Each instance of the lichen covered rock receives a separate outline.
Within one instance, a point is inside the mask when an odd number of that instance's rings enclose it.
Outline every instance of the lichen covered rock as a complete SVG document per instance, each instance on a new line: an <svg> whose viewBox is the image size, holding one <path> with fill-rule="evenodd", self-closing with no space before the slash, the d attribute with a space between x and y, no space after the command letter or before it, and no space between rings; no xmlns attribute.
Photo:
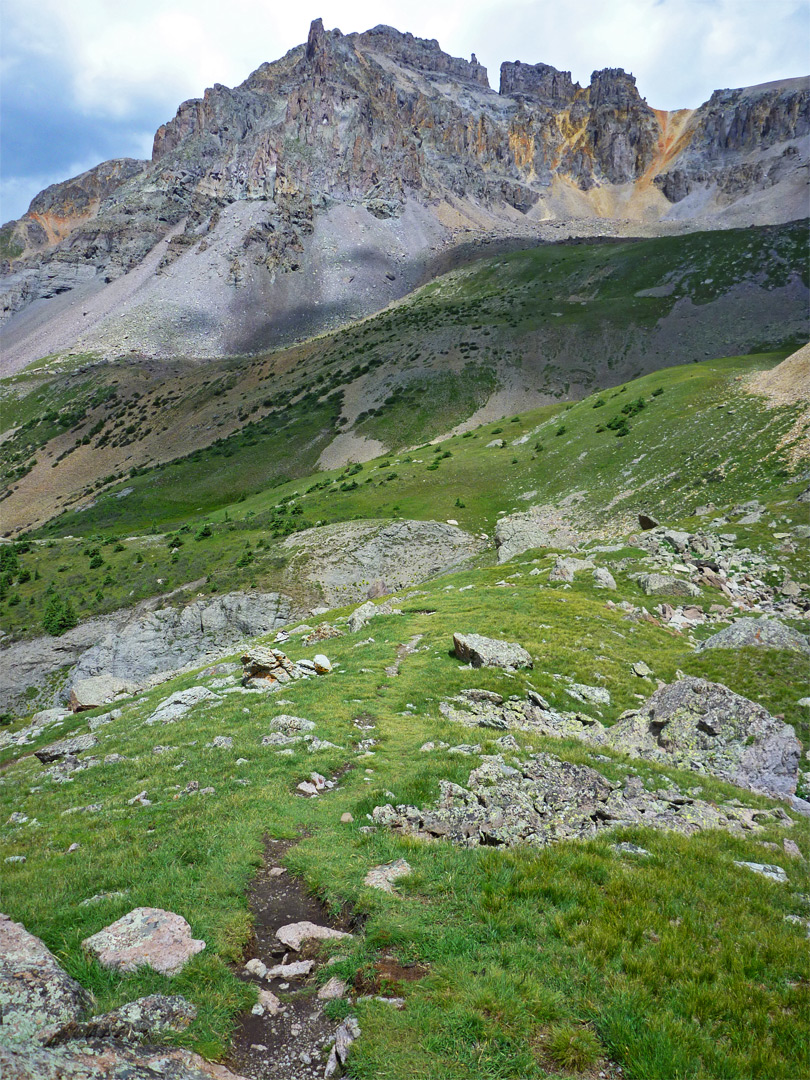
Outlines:
<svg viewBox="0 0 810 1080"><path fill-rule="evenodd" d="M657 691L640 710L627 713L607 732L607 744L636 757L668 763L681 768L713 775L747 789L781 797L792 795L796 788L801 747L792 727L773 717L761 706L733 692L723 685L696 678L684 678Z"/></svg>

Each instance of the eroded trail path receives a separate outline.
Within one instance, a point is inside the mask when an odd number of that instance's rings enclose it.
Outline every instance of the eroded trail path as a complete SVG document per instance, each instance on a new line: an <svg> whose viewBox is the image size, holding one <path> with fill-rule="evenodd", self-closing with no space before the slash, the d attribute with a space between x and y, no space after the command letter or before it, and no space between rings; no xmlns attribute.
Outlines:
<svg viewBox="0 0 810 1080"><path fill-rule="evenodd" d="M339 1024L323 1013L328 1000L318 996L318 987L312 976L327 962L319 955L318 940L304 941L300 950L289 949L275 935L281 927L305 922L343 932L352 932L347 917L335 920L321 902L307 893L300 879L289 874L280 861L295 841L274 841L268 838L265 842L264 863L255 876L248 901L254 921L254 936L245 953L245 962L260 961L248 970L241 964L236 974L260 988L260 1009L243 1014L234 1036L230 1067L253 1080L309 1080L322 1077ZM278 1001L276 1005L267 994L268 1005L261 1005L266 990ZM281 967L290 969L270 977L270 970ZM269 972L260 977L262 964Z"/></svg>

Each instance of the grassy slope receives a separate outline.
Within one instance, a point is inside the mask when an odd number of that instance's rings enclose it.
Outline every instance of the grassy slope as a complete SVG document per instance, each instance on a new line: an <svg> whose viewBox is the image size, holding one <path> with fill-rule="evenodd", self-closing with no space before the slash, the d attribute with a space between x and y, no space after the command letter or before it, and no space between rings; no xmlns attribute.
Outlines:
<svg viewBox="0 0 810 1080"><path fill-rule="evenodd" d="M408 985L402 1013L369 1001L357 1007L364 1035L351 1068L356 1078L522 1078L569 1075L552 1038L571 1026L597 1036L590 1058L607 1055L638 1080L679 1077L797 1077L808 1054L805 993L808 961L803 929L784 921L785 914L807 914L800 897L810 889L807 866L781 854L781 836L790 834L809 856L806 829L799 825L742 839L715 832L686 839L638 829L540 851L465 850L358 832L367 811L384 801L430 803L441 777L463 783L477 760L418 752L425 739L493 744L485 729L471 733L440 718L438 701L466 686L483 686L509 695L531 685L562 707L572 704L555 674L611 688L606 722L654 688L631 674L630 662L643 657L659 679L671 680L677 670L756 682L759 698L772 706L796 698L800 664L788 654L751 659L758 671L727 668L724 656L696 656L682 637L608 609L586 574L570 590L536 584L530 554L505 566L462 573L427 584L398 617L381 617L360 633L329 641L329 655L341 670L326 678L284 688L285 707L268 698L232 696L161 730L140 725L161 697L200 680L190 675L144 695L100 731L99 756L121 752L128 760L79 772L67 786L49 783L36 759L28 755L6 769L0 789L3 822L16 809L39 824L0 827L0 855L26 854L26 864L4 868L3 909L42 937L106 1008L147 992L183 992L200 1007L200 1017L180 1041L213 1056L224 1052L234 1014L252 1000L229 970L250 935L244 891L261 854L262 836L306 836L286 861L337 908L347 902L368 919L356 947L335 971L347 978L366 971L383 953L429 965L427 978ZM147 972L123 977L103 971L82 956L80 941L137 905L162 906L183 914L209 947L172 980ZM447 655L453 630L471 630L521 641L540 660L531 673L472 672ZM618 780L632 767L653 786L701 786L704 797L719 799L741 793L711 779L626 761L616 754L605 764L579 744L519 736L520 745L595 765ZM316 720L318 734L343 748L279 758L259 744L271 718L281 709ZM369 866L405 856L415 870L397 897L382 897L361 884ZM294 797L294 787L313 767L327 775L350 763L337 791L312 802ZM790 885L778 886L733 865L735 859L776 862L787 870ZM379 743L372 758L354 757L357 716L372 718ZM396 679L384 676L398 643L419 632L425 636ZM616 857L609 844L625 838L654 853L642 862ZM213 795L174 796L191 779L216 789ZM620 594L637 600L633 585L612 558ZM128 889L126 897L79 906L87 896ZM233 750L205 749L218 733L234 736ZM308 658L324 646L289 644L289 655ZM126 801L145 788L154 805L131 808ZM87 730L84 716L70 719L64 730ZM764 849L761 839L780 843L780 851ZM64 811L101 803L100 811ZM338 823L348 809L356 824ZM513 588L497 585L505 573Z"/></svg>
<svg viewBox="0 0 810 1080"><path fill-rule="evenodd" d="M123 479L135 489L125 516L131 529L155 522L171 527L197 508L210 513L238 494L251 495L276 482L308 475L336 427L337 394L345 393L345 429L380 439L393 450L434 438L472 415L498 387L516 386L559 399L578 396L660 367L740 351L788 347L806 326L800 299L783 309L774 291L800 276L807 284L807 234L800 224L618 243L561 244L481 261L438 279L395 307L356 326L267 357L229 360L205 365L155 364L124 355L115 363L76 367L75 358L52 362L4 382L3 430L17 429L5 444L1 477L12 493L8 521L44 520ZM686 303L690 314L687 326L664 333L658 323ZM226 452L230 459L228 493L209 481ZM192 460L129 478L132 471L191 452ZM746 325L746 308L755 300L764 304L761 324ZM110 527L115 515L96 513L98 527ZM116 392L104 402L91 403L103 390ZM58 528L71 532L74 523L68 514ZM722 306L737 288L737 306Z"/></svg>
<svg viewBox="0 0 810 1080"><path fill-rule="evenodd" d="M569 406L550 406L400 455L370 461L359 469L327 472L272 487L212 514L212 536L195 541L205 517L193 517L181 526L180 509L189 510L190 469L208 469L205 481L226 485L240 461L222 455L212 464L185 462L148 475L134 493L118 499L119 486L86 512L59 519L46 529L47 545L35 545L19 559L32 578L11 588L0 606L0 628L15 636L38 633L49 584L72 597L81 615L99 614L206 577L208 588L222 591L241 586L291 589L284 572L290 556L274 539L295 528L350 519L384 516L458 521L463 529L492 534L499 514L557 500L576 490L586 494L575 513L592 529L631 525L640 509L695 525L694 509L713 500L722 507L757 497L769 503L795 491L774 448L793 420L792 408L769 410L739 387L739 379L750 371L774 365L783 353L705 362L659 372ZM174 498L176 531L160 536L139 535L157 501ZM629 419L630 434L620 438L604 425L641 396L647 406ZM765 521L757 526L735 526L740 545L757 546L771 540ZM801 553L783 560L801 580ZM90 561L97 550L104 565L91 570ZM505 448L487 448L492 439L505 439ZM256 452L252 459L260 469L268 459ZM65 540L59 534L66 530L85 540ZM804 520L798 507L791 512L796 523ZM519 496L535 491L529 502Z"/></svg>

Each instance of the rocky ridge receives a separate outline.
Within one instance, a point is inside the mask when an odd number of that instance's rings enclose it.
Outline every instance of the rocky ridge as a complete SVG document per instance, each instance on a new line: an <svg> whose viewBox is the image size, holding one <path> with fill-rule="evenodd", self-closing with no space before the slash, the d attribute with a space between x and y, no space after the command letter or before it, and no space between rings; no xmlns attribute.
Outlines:
<svg viewBox="0 0 810 1080"><path fill-rule="evenodd" d="M437 44L384 26L347 36L314 21L306 44L259 68L235 89L218 84L188 102L155 135L151 162L111 161L40 194L22 220L3 226L4 300L9 363L62 348L107 348L115 337L151 354L184 353L201 356L253 351L379 308L417 285L437 252L471 236L509 235L543 239L547 223L565 222L568 234L627 231L626 221L709 220L743 223L789 220L802 214L810 114L810 93L804 80L717 93L694 114L656 112L640 95L633 77L617 67L594 72L587 88L547 65L503 64L499 94L490 89L481 64L446 55ZM317 303L300 306L302 281ZM39 313L25 311L35 299L50 300ZM352 254L348 237L362 237Z"/></svg>

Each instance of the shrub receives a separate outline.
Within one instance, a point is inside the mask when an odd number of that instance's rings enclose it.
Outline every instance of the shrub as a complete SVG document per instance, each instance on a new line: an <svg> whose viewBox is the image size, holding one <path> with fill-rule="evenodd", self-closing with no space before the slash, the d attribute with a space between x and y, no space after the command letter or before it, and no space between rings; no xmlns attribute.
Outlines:
<svg viewBox="0 0 810 1080"><path fill-rule="evenodd" d="M555 436L560 436L565 433L567 429L563 423L555 432Z"/></svg>
<svg viewBox="0 0 810 1080"><path fill-rule="evenodd" d="M89 564L89 569L96 569L101 568L104 564L103 559L100 554L94 554L91 558Z"/></svg>
<svg viewBox="0 0 810 1080"><path fill-rule="evenodd" d="M55 591L50 594L43 613L42 626L45 631L53 636L59 636L68 630L77 625L78 620L69 598L62 598Z"/></svg>
<svg viewBox="0 0 810 1080"><path fill-rule="evenodd" d="M556 1065L565 1070L580 1072L594 1065L601 1056L601 1046L596 1036L589 1028L570 1024L559 1024L551 1028L546 1045L549 1053Z"/></svg>
<svg viewBox="0 0 810 1080"><path fill-rule="evenodd" d="M606 404L604 398L600 397L597 398L592 407L592 408L596 409L602 407Z"/></svg>

